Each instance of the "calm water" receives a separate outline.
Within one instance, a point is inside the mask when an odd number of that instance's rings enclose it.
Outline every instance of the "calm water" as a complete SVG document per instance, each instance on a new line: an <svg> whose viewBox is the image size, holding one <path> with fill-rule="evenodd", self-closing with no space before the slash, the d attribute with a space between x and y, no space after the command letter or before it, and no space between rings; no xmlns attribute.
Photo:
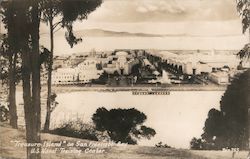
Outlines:
<svg viewBox="0 0 250 159"><path fill-rule="evenodd" d="M201 135L204 124L208 111L212 108L219 108L219 101L224 92L222 91L202 91L194 92L196 91L183 92L180 91L176 92L170 92L170 95L146 96L136 96L129 92L106 93L102 92L77 92L61 94L58 94L57 100L59 104L54 111L52 115L52 125L55 126L64 121L77 116L83 118L86 122L91 121L92 114L100 107L104 107L108 109L115 108L135 108L143 112L147 115L147 120L145 124L155 129L157 133L153 139L140 141L140 144L145 145L153 145L160 141L172 146L184 148L188 148L191 138L195 136L198 137Z"/></svg>
<svg viewBox="0 0 250 159"><path fill-rule="evenodd" d="M222 50L234 50L240 49L247 43L248 39L247 37L241 36L214 37L187 37L183 36L175 37L83 37L83 41L77 45L72 48L70 48L65 39L64 36L55 36L55 54L59 55L62 54L67 54L69 55L73 53L79 53L92 50L94 47L97 51L102 50L100 51L119 49L150 49L183 50L198 50L196 49L204 50L202 49L209 50L215 49ZM41 43L49 48L49 39L46 37L41 37Z"/></svg>

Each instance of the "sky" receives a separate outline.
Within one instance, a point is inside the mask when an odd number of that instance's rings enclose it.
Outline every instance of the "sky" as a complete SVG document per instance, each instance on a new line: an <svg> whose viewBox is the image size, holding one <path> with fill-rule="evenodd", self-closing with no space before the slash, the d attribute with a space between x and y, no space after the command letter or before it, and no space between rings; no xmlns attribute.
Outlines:
<svg viewBox="0 0 250 159"><path fill-rule="evenodd" d="M234 0L104 0L103 4L96 11L89 15L88 20L83 22L78 22L74 25L76 30L84 28L98 28L121 31L139 32L160 33L191 33L203 35L214 33L215 34L241 34L241 22L236 10L236 4Z"/></svg>
<svg viewBox="0 0 250 159"><path fill-rule="evenodd" d="M132 40L123 38L119 40L115 39L90 39L83 36L83 42L71 49L65 40L64 35L65 30L58 31L55 37L55 54L70 54L76 52L83 52L92 50L93 48L97 48L97 50L109 50L116 49L115 46L119 49L128 48L135 48L144 49L158 47L161 49L235 49L241 49L248 41L248 35L242 35L242 29L241 20L236 10L236 4L235 0L103 0L102 5L89 15L87 20L74 22L74 30L78 31L86 29L101 29L115 31L124 31L134 33L165 34L186 35L185 37L178 39L147 39L145 38L141 40L132 38L133 46L125 42ZM49 47L48 28L45 24L41 24L41 44L45 46ZM204 37L203 39L187 39L188 36L192 37L194 35ZM154 45L154 41L158 43L169 44L165 46ZM118 42L110 47L109 45L114 42Z"/></svg>
<svg viewBox="0 0 250 159"><path fill-rule="evenodd" d="M100 8L88 18L94 21L111 22L166 22L187 21L201 21L232 20L237 19L236 9L234 0L104 0L104 2Z"/></svg>
<svg viewBox="0 0 250 159"><path fill-rule="evenodd" d="M79 30L93 28L97 28L109 30L119 31L140 32L161 34L164 33L171 33L176 34L181 33L205 35L240 35L242 32L241 22L236 10L236 4L235 0L103 0L102 5L89 15L87 20L75 22L74 27L75 30ZM48 32L48 28L45 24L41 24L41 33Z"/></svg>

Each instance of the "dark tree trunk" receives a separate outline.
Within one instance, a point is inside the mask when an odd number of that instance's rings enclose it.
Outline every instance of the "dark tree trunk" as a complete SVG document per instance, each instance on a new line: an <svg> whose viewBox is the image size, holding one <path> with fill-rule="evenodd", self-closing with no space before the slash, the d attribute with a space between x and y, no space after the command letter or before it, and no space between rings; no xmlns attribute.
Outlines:
<svg viewBox="0 0 250 159"><path fill-rule="evenodd" d="M32 106L31 95L31 87L30 83L31 77L30 63L30 59L28 49L27 52L23 52L22 55L22 72L23 90L24 108L25 117L26 133L26 137L27 143L31 143L33 138L32 130L32 126L34 121L33 118L34 107ZM27 147L27 159L30 159L31 157L31 148L29 147Z"/></svg>
<svg viewBox="0 0 250 159"><path fill-rule="evenodd" d="M250 151L250 106L248 109L248 147ZM248 100L249 102L250 100L250 99ZM250 105L250 102L249 103ZM250 156L249 155L249 157L250 157Z"/></svg>
<svg viewBox="0 0 250 159"><path fill-rule="evenodd" d="M40 134L41 119L40 92L40 66L39 55L40 57L39 48L39 30L40 20L38 8L38 1L33 0L35 1L31 1L32 9L30 15L31 23L27 23L26 12L24 12L28 9L24 6L24 11L20 11L22 14L23 22L21 26L31 26L23 38L24 38L23 42L24 44L23 48L27 48L22 51L22 71L23 87L24 109L25 114L26 132L26 137L27 143L41 143ZM27 159L41 159L41 147L27 147ZM29 43L29 36L32 39ZM35 152L31 151L35 149ZM30 50L29 45L31 48Z"/></svg>
<svg viewBox="0 0 250 159"><path fill-rule="evenodd" d="M32 142L36 143L40 143L41 141L40 137L41 121L41 104L40 100L41 96L40 95L41 91L40 78L40 60L39 41L39 32L40 20L40 16L38 8L38 1L33 1L33 8L31 12L32 24L31 36L32 46L32 52L31 56L32 62L31 60L32 76L32 105L34 109L33 116L33 122L31 126L32 128ZM37 148L39 153L35 153L31 154L30 159L40 159L41 157L41 148Z"/></svg>
<svg viewBox="0 0 250 159"><path fill-rule="evenodd" d="M249 158L250 156L250 96L248 99L248 142L249 154ZM250 43L250 25L249 27L249 45ZM249 55L250 53L248 53L248 57ZM249 58L248 60L250 60Z"/></svg>
<svg viewBox="0 0 250 159"><path fill-rule="evenodd" d="M16 129L18 128L17 121L17 117L16 100L16 77L15 79L17 57L17 54L12 55L14 56L10 55L9 58L9 104L10 120L10 125L13 126L11 127Z"/></svg>
<svg viewBox="0 0 250 159"><path fill-rule="evenodd" d="M44 131L47 132L49 131L50 124L51 112L51 89L52 81L51 83L52 77L53 61L54 42L53 25L53 21L52 18L49 22L50 32L50 40L51 46L49 58L48 65L48 73L47 90L47 109L45 122L44 127Z"/></svg>

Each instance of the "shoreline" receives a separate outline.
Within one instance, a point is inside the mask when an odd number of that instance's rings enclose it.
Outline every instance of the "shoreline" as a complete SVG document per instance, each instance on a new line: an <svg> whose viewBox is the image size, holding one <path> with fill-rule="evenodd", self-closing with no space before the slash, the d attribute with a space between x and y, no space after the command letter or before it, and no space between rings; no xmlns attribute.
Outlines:
<svg viewBox="0 0 250 159"><path fill-rule="evenodd" d="M225 91L227 87L227 85L222 86L214 85L213 86L209 85L201 86L203 85L179 85L159 86L155 86L149 85L151 86L147 86L119 87L110 86L100 85L84 86L70 85L64 86L52 86L52 91L56 92L57 93L61 93L85 91L94 92L92 91L101 92L122 92L141 91L153 91L157 92L168 91ZM44 92L47 91L47 87L46 85L42 85L42 91L40 92ZM17 86L17 91L22 91L22 86L20 85Z"/></svg>

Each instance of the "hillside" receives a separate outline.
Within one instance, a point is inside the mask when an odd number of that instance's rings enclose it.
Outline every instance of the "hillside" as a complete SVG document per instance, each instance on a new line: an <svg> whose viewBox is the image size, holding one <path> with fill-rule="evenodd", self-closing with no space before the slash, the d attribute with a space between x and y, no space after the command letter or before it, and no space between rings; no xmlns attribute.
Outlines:
<svg viewBox="0 0 250 159"><path fill-rule="evenodd" d="M100 148L100 150L103 149L104 153L88 153L83 150L89 147L84 147L80 148L76 146L71 147L71 150L78 150L82 149L83 151L82 153L67 153L67 150L63 153L55 153L51 152L46 154L42 154L42 159L62 159L60 158L67 159L75 158L94 159L104 159L102 158L109 159L220 159L222 158L227 159L231 159L231 152L201 151L194 151L178 149L157 148L153 147L139 146L121 146L113 145L108 148L106 147L102 147L100 142L93 142L86 140L79 139L48 134L42 134L42 138L43 142L50 141L59 143L60 141L70 143L68 142L75 143L83 143L81 144L88 143L94 145L90 148L95 149ZM25 142L25 134L24 130L15 130L4 124L0 123L0 145L1 143L0 152L0 159L21 159L25 158L26 152L25 148L16 147L12 141ZM248 152L241 152L236 155L235 159L245 159Z"/></svg>

